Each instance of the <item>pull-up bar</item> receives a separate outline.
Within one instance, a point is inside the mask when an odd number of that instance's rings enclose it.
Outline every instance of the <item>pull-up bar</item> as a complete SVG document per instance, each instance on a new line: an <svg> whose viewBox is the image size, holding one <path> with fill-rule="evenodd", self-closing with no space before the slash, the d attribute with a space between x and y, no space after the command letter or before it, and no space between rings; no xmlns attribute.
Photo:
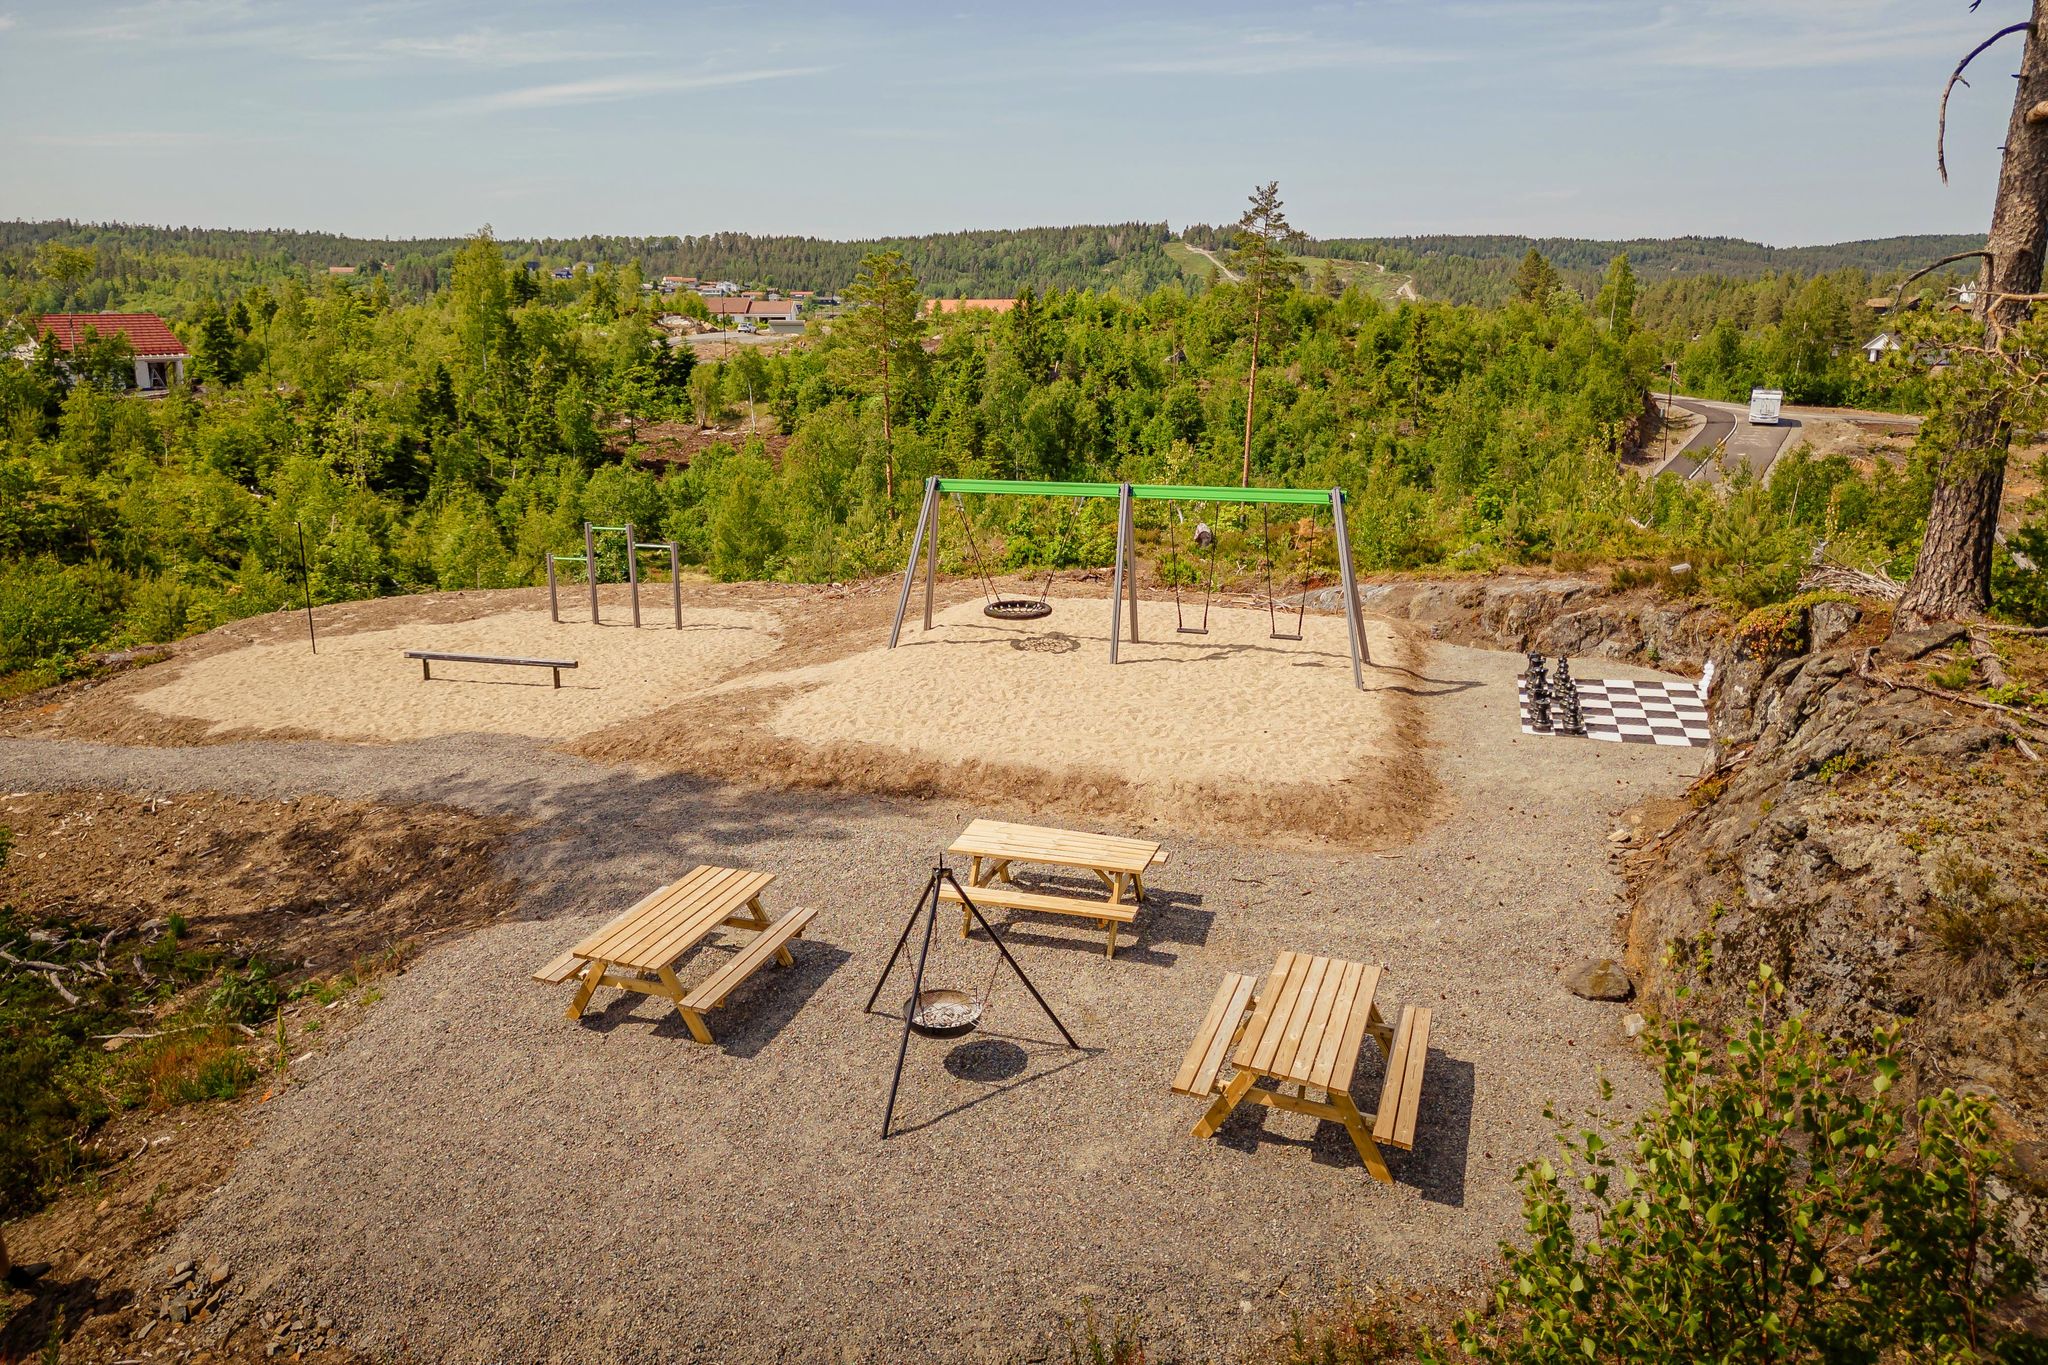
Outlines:
<svg viewBox="0 0 2048 1365"><path fill-rule="evenodd" d="M1345 519L1345 500L1341 489L1245 488L1088 482L932 478L927 478L925 496L888 641L890 649L897 645L922 558L925 568L923 628L932 629L937 565L940 497L946 493L1118 499L1116 562L1112 582L1111 664L1117 663L1127 600L1130 640L1138 641L1134 502L1139 500L1325 506L1330 509L1337 551L1355 686L1364 690L1363 666L1368 660L1361 607Z"/></svg>

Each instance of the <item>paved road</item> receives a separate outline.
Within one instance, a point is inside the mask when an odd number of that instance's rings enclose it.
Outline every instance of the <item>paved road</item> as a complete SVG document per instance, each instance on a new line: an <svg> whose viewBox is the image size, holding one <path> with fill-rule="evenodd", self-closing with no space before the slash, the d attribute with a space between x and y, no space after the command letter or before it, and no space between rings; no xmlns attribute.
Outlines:
<svg viewBox="0 0 2048 1365"><path fill-rule="evenodd" d="M1743 466L1761 481L1783 451L1791 446L1806 420L1826 418L1893 422L1908 429L1918 426L1918 417L1848 410L1788 406L1781 409L1781 420L1775 425L1753 425L1747 421L1748 404L1684 397L1673 399L1674 407L1702 416L1704 425L1654 473L1669 471L1689 480L1713 484Z"/></svg>

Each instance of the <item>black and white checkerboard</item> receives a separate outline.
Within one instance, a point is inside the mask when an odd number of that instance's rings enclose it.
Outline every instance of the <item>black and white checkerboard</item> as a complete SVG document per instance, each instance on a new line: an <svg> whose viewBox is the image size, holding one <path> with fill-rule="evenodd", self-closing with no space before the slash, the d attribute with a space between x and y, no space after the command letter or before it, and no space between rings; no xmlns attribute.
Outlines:
<svg viewBox="0 0 2048 1365"><path fill-rule="evenodd" d="M1576 684L1587 738L1611 742L1654 744L1662 746L1701 747L1710 744L1712 737L1707 709L1698 684L1690 682L1577 679ZM1577 738L1533 727L1525 678L1518 677L1517 682L1521 732ZM1553 719L1558 717L1560 708L1554 700L1551 708Z"/></svg>

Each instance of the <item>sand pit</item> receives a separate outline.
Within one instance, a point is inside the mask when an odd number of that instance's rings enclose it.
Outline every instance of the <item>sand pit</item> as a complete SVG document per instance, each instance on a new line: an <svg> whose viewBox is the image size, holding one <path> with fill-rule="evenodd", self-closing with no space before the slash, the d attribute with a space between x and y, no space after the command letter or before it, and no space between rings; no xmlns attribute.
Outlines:
<svg viewBox="0 0 2048 1365"><path fill-rule="evenodd" d="M158 715L208 722L214 732L285 730L330 738L399 741L459 733L484 733L565 740L655 711L776 650L780 633L774 616L760 611L693 607L684 609L683 627L553 623L544 611L511 611L459 621L328 636L314 655L302 644L256 644L195 659L163 683L134 695L135 704ZM436 663L433 681L422 681L419 663L402 657L405 649L575 659L579 665L555 691L546 669Z"/></svg>
<svg viewBox="0 0 2048 1365"><path fill-rule="evenodd" d="M929 635L910 623L897 650L874 648L793 674L771 674L731 684L738 687L802 684L764 723L773 734L810 745L863 743L929 758L1023 765L1060 773L1109 773L1134 784L1336 783L1356 776L1362 760L1394 757L1394 725L1384 688L1407 681L1406 674L1368 673L1366 692L1355 689L1342 616L1310 616L1300 641L1271 640L1266 612L1224 608L1212 611L1206 636L1175 635L1169 608L1144 604L1141 642L1123 644L1118 665L1109 663L1107 601L1062 599L1049 619L1021 623L989 619L975 600L942 611ZM1368 644L1383 660L1394 648L1384 625L1368 623Z"/></svg>

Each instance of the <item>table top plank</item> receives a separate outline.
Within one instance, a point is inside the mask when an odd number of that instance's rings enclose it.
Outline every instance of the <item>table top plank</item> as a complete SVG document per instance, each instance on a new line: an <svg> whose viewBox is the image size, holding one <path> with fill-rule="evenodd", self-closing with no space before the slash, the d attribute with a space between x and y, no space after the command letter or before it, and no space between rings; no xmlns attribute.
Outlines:
<svg viewBox="0 0 2048 1365"><path fill-rule="evenodd" d="M682 878L648 896L570 950L579 957L610 962L632 969L657 970L670 964L773 880L773 874L700 865Z"/></svg>
<svg viewBox="0 0 2048 1365"><path fill-rule="evenodd" d="M1332 1020L1341 1023L1344 1016L1333 1012L1344 978L1352 964L1340 959L1326 959L1322 980L1315 985L1312 1005L1298 1040L1290 1036L1291 1053L1286 1045L1275 1060L1275 1071L1298 1083L1307 1083Z"/></svg>
<svg viewBox="0 0 2048 1365"><path fill-rule="evenodd" d="M571 951L583 957L607 960L606 954L624 949L644 929L649 917L659 916L685 900L705 880L718 870L700 865L676 881L657 888L574 946Z"/></svg>
<svg viewBox="0 0 2048 1365"><path fill-rule="evenodd" d="M1307 1084L1327 1090L1334 1067L1344 1027L1348 1020L1362 982L1370 975L1372 983L1376 985L1378 970L1352 960L1344 964L1338 987L1332 997L1332 1011L1322 1030L1321 1043L1307 1069Z"/></svg>
<svg viewBox="0 0 2048 1365"><path fill-rule="evenodd" d="M1373 997L1382 969L1376 965L1368 968L1371 978L1370 982L1363 982L1342 1030L1336 1060L1331 1072L1328 1088L1332 1090L1349 1090L1367 1026L1373 1011Z"/></svg>
<svg viewBox="0 0 2048 1365"><path fill-rule="evenodd" d="M1240 1060L1237 1064L1259 1073L1268 1073L1273 1056L1280 1044L1287 1024L1300 998L1303 984L1316 959L1310 954L1293 954L1284 979L1277 992L1272 1011L1266 1019L1259 1038L1255 1041L1248 1035L1239 1052Z"/></svg>
<svg viewBox="0 0 2048 1365"><path fill-rule="evenodd" d="M955 856L994 858L1098 868L1121 873L1143 873L1161 847L1154 841L1018 824L976 818L947 850Z"/></svg>
<svg viewBox="0 0 2048 1365"><path fill-rule="evenodd" d="M1236 1050L1231 1058L1233 1066L1248 1067L1254 1051L1272 1017L1282 988L1297 955L1290 951L1282 951L1255 998L1255 1005Z"/></svg>
<svg viewBox="0 0 2048 1365"><path fill-rule="evenodd" d="M736 869L700 868L679 884L678 893L645 910L625 924L604 947L609 960L650 970L667 965L672 958L658 957L657 947L679 930L695 925L709 909L728 903L731 891L752 875Z"/></svg>
<svg viewBox="0 0 2048 1365"><path fill-rule="evenodd" d="M1268 1067L1270 1075L1287 1077L1317 1010L1328 1011L1322 997L1323 978L1330 973L1331 958L1319 955L1312 958L1294 1008L1280 1033L1280 1039Z"/></svg>

